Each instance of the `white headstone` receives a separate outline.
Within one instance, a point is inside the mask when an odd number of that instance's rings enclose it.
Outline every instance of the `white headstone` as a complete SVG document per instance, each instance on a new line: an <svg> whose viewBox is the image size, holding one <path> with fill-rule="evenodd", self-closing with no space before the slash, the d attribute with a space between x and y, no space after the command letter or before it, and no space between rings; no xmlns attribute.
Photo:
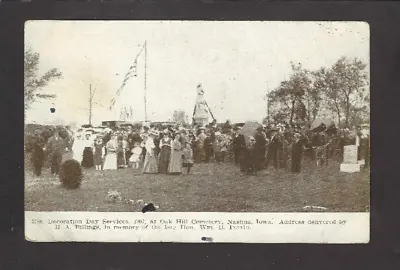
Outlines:
<svg viewBox="0 0 400 270"><path fill-rule="evenodd" d="M344 146L343 161L343 162L340 166L340 171L349 173L358 172L360 171L361 166L362 165L358 163L358 158L357 160L358 154L358 146L356 145L347 145L349 146Z"/></svg>
<svg viewBox="0 0 400 270"><path fill-rule="evenodd" d="M347 145L349 146L344 146L344 152L343 163L348 164L357 164L358 162L357 155L358 157L358 147L355 145Z"/></svg>

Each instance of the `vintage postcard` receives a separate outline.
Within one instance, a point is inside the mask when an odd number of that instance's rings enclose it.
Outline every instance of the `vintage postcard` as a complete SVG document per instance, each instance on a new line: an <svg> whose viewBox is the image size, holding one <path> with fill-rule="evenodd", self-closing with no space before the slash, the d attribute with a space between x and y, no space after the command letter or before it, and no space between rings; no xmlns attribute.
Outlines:
<svg viewBox="0 0 400 270"><path fill-rule="evenodd" d="M257 21L27 21L25 25L25 132L25 236L28 241L43 242L191 242L198 243L221 242L244 243L368 243L370 231L370 84L369 25L363 22L279 22Z"/></svg>

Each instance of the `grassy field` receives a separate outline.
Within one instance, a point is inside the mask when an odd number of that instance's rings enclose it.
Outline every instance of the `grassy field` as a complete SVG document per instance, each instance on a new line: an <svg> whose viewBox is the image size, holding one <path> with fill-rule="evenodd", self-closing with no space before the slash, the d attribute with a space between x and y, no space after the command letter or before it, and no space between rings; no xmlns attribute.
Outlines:
<svg viewBox="0 0 400 270"><path fill-rule="evenodd" d="M125 169L113 171L105 171L85 170L83 184L79 190L67 190L61 187L57 178L51 176L47 169L41 178L34 177L28 166L26 170L25 189L25 210L30 211L120 211L129 212L141 211L143 205L137 200L142 200L147 203L151 202L159 207L156 211L171 212L300 212L307 205L327 207L329 212L360 212L369 211L369 170L351 174L339 172L339 164L331 162L330 166L324 167L304 166L302 174L295 174L285 171L277 171L271 168L254 176L244 175L232 163L216 164L195 164L192 175L186 176L158 175L142 175L139 170ZM108 202L105 198L109 190L116 190L122 194L122 202Z"/></svg>

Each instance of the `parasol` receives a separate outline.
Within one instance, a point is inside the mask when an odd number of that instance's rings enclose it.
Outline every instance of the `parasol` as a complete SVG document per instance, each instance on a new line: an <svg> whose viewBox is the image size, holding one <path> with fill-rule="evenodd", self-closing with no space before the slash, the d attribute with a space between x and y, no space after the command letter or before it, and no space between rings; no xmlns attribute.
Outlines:
<svg viewBox="0 0 400 270"><path fill-rule="evenodd" d="M239 132L239 134L244 135L246 144L247 145L249 141L249 137L252 136L254 137L257 131L257 128L261 127L262 129L263 125L262 124L254 121L249 121L245 123Z"/></svg>
<svg viewBox="0 0 400 270"><path fill-rule="evenodd" d="M321 131L323 131L330 127L335 125L335 122L330 118L318 118L312 123L311 128L312 131L317 131L317 129Z"/></svg>

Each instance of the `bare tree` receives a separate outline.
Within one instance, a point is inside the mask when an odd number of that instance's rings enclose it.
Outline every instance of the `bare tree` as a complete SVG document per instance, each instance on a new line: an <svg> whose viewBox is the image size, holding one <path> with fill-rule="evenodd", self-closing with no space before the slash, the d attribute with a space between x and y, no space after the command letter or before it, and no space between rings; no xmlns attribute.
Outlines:
<svg viewBox="0 0 400 270"><path fill-rule="evenodd" d="M94 100L96 89L92 90L92 86L90 83L89 90L89 105L88 109L89 113L89 123L87 124L92 125L92 114L94 102Z"/></svg>

